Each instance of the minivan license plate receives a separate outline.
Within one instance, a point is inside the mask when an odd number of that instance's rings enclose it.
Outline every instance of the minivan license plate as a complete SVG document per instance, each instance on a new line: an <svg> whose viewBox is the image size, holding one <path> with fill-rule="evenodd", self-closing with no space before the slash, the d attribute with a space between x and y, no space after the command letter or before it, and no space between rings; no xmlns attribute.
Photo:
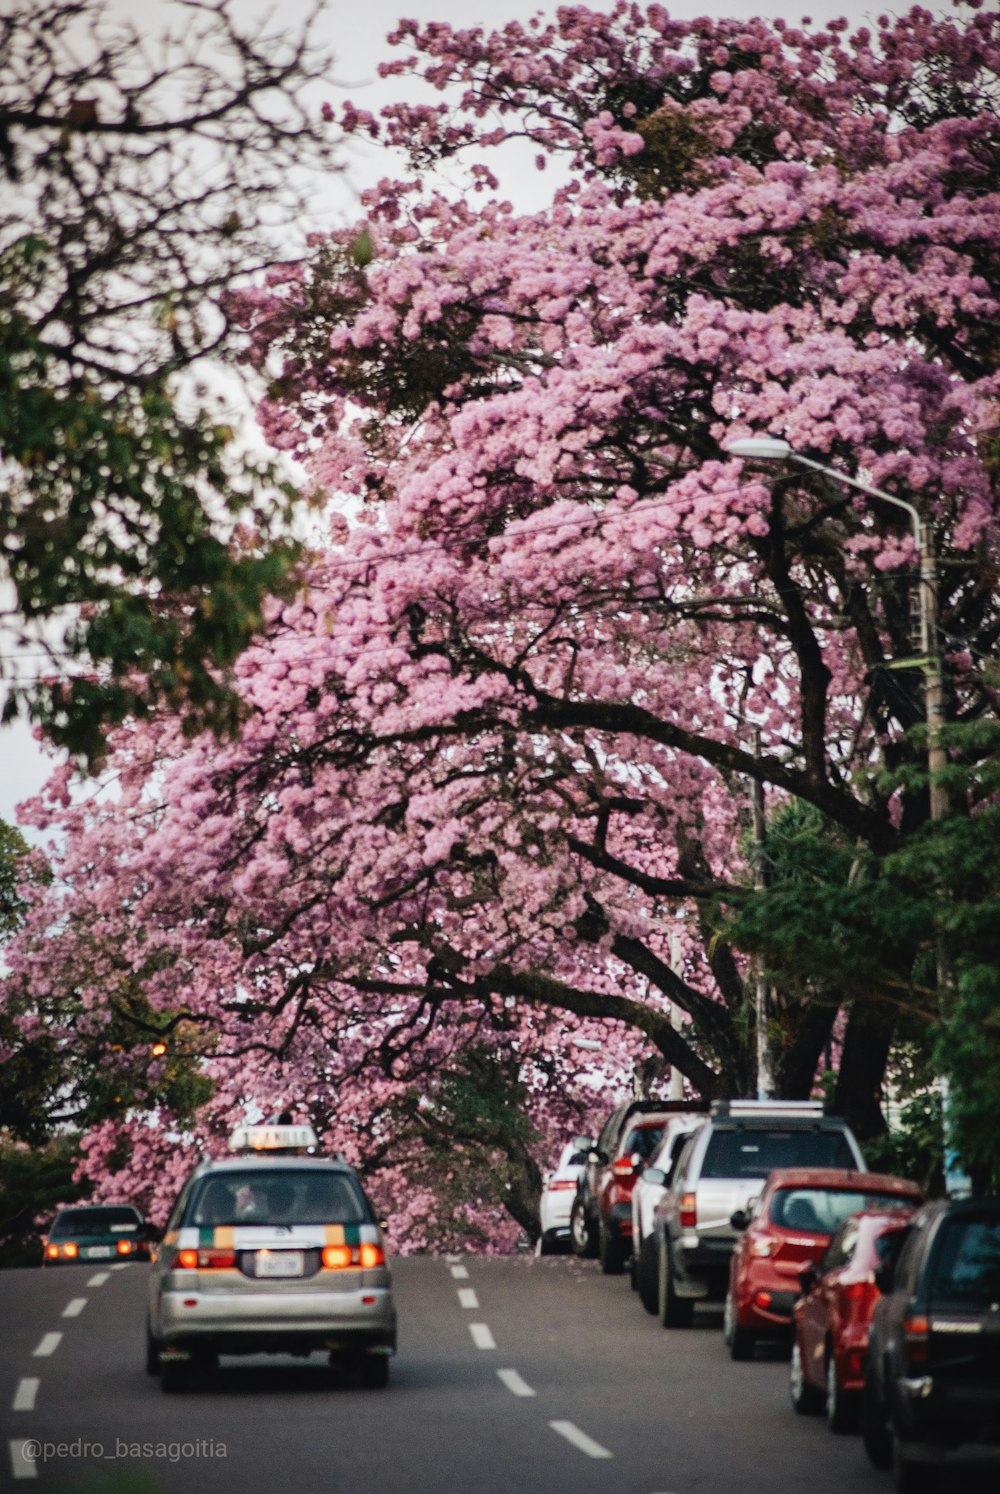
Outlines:
<svg viewBox="0 0 1000 1494"><path fill-rule="evenodd" d="M255 1274L258 1278L296 1277L303 1275L303 1251L283 1251L279 1252L259 1251L256 1256Z"/></svg>

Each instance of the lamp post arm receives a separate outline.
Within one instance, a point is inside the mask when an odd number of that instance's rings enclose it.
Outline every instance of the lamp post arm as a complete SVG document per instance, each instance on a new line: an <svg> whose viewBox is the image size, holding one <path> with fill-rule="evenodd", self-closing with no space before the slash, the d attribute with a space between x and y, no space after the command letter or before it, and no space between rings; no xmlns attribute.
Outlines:
<svg viewBox="0 0 1000 1494"><path fill-rule="evenodd" d="M913 526L918 553L923 554L924 549L922 520L919 511L909 502L850 476L840 471L806 457L794 451L789 451L788 459L819 472L868 495L877 497L907 512Z"/></svg>

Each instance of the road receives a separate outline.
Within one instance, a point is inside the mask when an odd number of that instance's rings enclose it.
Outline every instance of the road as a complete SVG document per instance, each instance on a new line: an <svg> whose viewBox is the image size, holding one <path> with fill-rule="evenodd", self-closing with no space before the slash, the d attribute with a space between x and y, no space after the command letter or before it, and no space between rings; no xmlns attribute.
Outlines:
<svg viewBox="0 0 1000 1494"><path fill-rule="evenodd" d="M341 1383L320 1360L224 1359L220 1370L180 1396L165 1396L143 1369L145 1266L0 1272L0 1415L3 1437L0 1489L29 1487L94 1494L218 1494L322 1490L324 1494L742 1494L845 1494L889 1494L890 1478L869 1468L857 1438L830 1435L821 1419L796 1417L786 1401L787 1364L778 1350L761 1353L753 1364L732 1364L723 1348L718 1311L700 1308L694 1329L665 1331L643 1311L625 1278L605 1279L595 1263L556 1258L412 1257L394 1263L401 1345L388 1390L367 1391ZM960 1478L964 1494L996 1489L997 1462L962 1456Z"/></svg>

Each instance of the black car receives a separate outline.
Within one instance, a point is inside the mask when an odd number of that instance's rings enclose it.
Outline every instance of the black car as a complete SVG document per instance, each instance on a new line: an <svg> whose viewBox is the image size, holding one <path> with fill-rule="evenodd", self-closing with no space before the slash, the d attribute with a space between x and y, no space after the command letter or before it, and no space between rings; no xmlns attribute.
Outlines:
<svg viewBox="0 0 1000 1494"><path fill-rule="evenodd" d="M944 1453L966 1442L1000 1441L1000 1198L975 1200L941 1200L918 1211L900 1236L899 1252L876 1270L876 1282L883 1294L875 1307L871 1324L861 1411L862 1433L868 1457L877 1467L893 1466L897 1489L903 1491L933 1488Z"/></svg>
<svg viewBox="0 0 1000 1494"><path fill-rule="evenodd" d="M43 1243L43 1264L47 1266L76 1263L87 1264L102 1260L117 1261L149 1260L151 1243L158 1238L158 1231L148 1225L135 1207L128 1204L107 1204L103 1205L75 1205L64 1208L56 1216Z"/></svg>

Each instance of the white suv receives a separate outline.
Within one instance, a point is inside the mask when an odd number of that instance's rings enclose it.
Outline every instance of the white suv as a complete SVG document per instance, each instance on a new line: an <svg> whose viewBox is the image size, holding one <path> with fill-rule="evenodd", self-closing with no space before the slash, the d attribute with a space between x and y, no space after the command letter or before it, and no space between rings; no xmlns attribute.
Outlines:
<svg viewBox="0 0 1000 1494"><path fill-rule="evenodd" d="M652 1315L658 1311L658 1284L654 1209L666 1191L681 1152L690 1136L706 1120L704 1114L682 1114L671 1117L666 1123L662 1137L646 1168L637 1178L632 1194L632 1251L629 1267L633 1286L638 1292L643 1305Z"/></svg>
<svg viewBox="0 0 1000 1494"><path fill-rule="evenodd" d="M811 1102L731 1100L714 1102L708 1119L695 1131L681 1152L670 1184L653 1210L657 1273L657 1312L664 1327L690 1327L697 1300L723 1300L726 1294L730 1256L737 1235L730 1218L735 1211L748 1209L774 1168L795 1166L867 1169L858 1144L845 1119L824 1115L821 1104Z"/></svg>

